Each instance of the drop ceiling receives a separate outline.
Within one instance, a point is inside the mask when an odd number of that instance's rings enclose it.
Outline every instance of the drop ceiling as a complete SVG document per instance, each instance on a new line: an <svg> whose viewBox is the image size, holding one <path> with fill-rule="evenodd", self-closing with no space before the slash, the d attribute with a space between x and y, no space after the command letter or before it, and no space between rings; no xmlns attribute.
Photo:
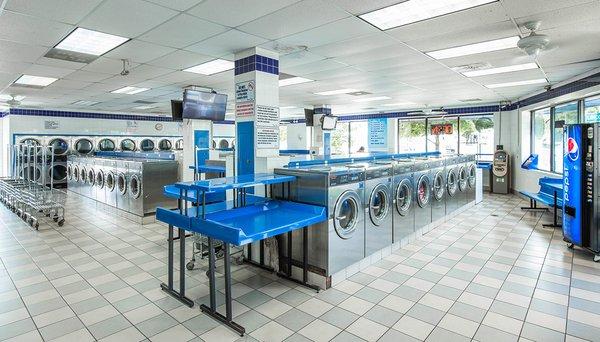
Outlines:
<svg viewBox="0 0 600 342"><path fill-rule="evenodd" d="M382 110L401 110L409 107L465 105L463 99L481 99L480 103L491 103L518 98L542 89L544 85L489 89L483 85L541 78L557 83L600 66L600 45L593 43L600 34L600 0L500 0L489 4L383 31L361 20L356 16L402 1L319 0L94 0L7 0L0 16L0 95L23 95L22 106L73 110L78 109L106 112L170 113L170 99L181 98L181 88L190 85L206 86L233 96L233 70L207 76L185 72L181 70L218 58L232 60L235 52L256 46L272 50L294 48L300 52L280 55L280 71L315 81L280 87L280 105L292 108L282 111L283 117L302 114L302 107L325 104L332 105L334 113L353 113ZM528 34L518 25L531 20L542 20L539 32L548 35L554 48L541 54L537 61L541 69L468 78L451 68L477 63L500 67L531 62L531 58L516 48L436 61L424 53L429 51L513 36ZM88 64L45 58L45 54L78 26L130 38L129 41ZM341 88L350 88L371 93L365 97L387 96L391 99L364 103L355 102L356 96L348 95L319 96L314 93ZM42 89L22 88L11 84L23 74L59 78L56 82ZM110 93L127 85L151 90L132 95ZM121 77L122 59L130 59L130 74ZM157 102L155 108L140 110L138 100ZM415 103L402 109L384 105L392 103ZM74 104L79 101L93 101L93 107Z"/></svg>

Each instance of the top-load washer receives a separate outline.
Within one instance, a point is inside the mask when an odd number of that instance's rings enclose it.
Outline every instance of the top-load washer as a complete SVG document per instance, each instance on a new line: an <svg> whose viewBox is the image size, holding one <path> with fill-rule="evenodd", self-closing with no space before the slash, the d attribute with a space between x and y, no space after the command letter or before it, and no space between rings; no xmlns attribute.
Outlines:
<svg viewBox="0 0 600 342"><path fill-rule="evenodd" d="M431 205L431 210L432 222L436 222L444 219L446 214L446 181L445 158L441 157L430 157L430 166L432 186Z"/></svg>
<svg viewBox="0 0 600 342"><path fill-rule="evenodd" d="M425 158L416 158L415 161L414 171L415 197L416 202L415 209L415 231L418 231L423 228L427 229L431 222L431 212L432 184L430 168L430 160Z"/></svg>
<svg viewBox="0 0 600 342"><path fill-rule="evenodd" d="M403 239L409 236L414 232L415 224L415 209L414 164L414 160L410 159L398 159L394 161L394 169L393 192L394 196L393 217L393 239L394 243L399 243Z"/></svg>
<svg viewBox="0 0 600 342"><path fill-rule="evenodd" d="M393 197L392 193L393 183L393 165L391 161L381 161L368 164L365 173L365 197L364 201L366 210L365 225L365 255L368 256L392 244L393 224L392 218L393 214L392 207Z"/></svg>
<svg viewBox="0 0 600 342"><path fill-rule="evenodd" d="M365 172L363 168L349 168L345 166L319 166L315 167L292 169L288 168L274 169L276 174L294 175L298 178L291 186L291 199L298 202L323 206L327 208L328 220L314 225L308 228L308 260L310 265L323 271L318 272L329 276L346 268L364 258L364 223L365 215L363 201ZM300 231L294 231L292 235L293 245L293 258L301 261L302 249L302 237Z"/></svg>
<svg viewBox="0 0 600 342"><path fill-rule="evenodd" d="M446 156L446 215L449 215L456 211L461 205L459 199L460 195L459 190L459 180L458 175L460 167L459 158L457 155Z"/></svg>
<svg viewBox="0 0 600 342"><path fill-rule="evenodd" d="M467 181L466 202L469 203L474 202L476 198L476 171L477 163L476 165L475 155L464 155L465 160L467 176Z"/></svg>

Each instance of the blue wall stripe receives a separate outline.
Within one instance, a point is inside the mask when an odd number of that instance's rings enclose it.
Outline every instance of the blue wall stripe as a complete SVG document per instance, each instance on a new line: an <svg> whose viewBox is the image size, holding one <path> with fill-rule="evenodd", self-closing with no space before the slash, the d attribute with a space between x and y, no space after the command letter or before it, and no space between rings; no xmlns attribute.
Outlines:
<svg viewBox="0 0 600 342"><path fill-rule="evenodd" d="M254 71L258 71L279 75L279 60L255 54L235 61L235 67L234 74L238 75Z"/></svg>

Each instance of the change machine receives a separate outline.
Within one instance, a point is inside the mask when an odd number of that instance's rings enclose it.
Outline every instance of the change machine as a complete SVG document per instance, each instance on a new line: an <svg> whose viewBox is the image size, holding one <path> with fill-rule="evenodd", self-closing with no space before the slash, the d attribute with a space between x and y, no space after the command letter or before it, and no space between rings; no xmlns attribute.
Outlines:
<svg viewBox="0 0 600 342"><path fill-rule="evenodd" d="M492 168L492 189L491 189L493 193L505 194L509 194L509 156L507 152L503 150L503 146L499 145L495 153Z"/></svg>
<svg viewBox="0 0 600 342"><path fill-rule="evenodd" d="M564 147L564 160L563 181L564 185L563 198L563 230L564 240L571 244L570 247L576 245L590 250L595 254L594 261L600 261L600 201L595 200L600 190L596 181L599 174L598 164L594 162L595 152L599 145L598 138L600 134L600 126L596 124L565 125L565 132L563 137Z"/></svg>

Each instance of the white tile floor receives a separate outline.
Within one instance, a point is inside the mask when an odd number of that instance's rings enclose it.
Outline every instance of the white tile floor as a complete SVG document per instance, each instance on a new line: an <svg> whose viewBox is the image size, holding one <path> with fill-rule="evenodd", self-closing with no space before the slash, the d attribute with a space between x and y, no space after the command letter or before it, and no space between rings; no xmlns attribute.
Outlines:
<svg viewBox="0 0 600 342"><path fill-rule="evenodd" d="M591 254L580 250L570 251L562 240L561 231L544 229L540 223L550 221L550 216L524 212L519 209L525 202L513 196L486 196L484 202L452 219L425 236L331 289L318 294L249 266L234 266L234 307L236 320L246 327L248 333L241 341L410 341L416 340L439 341L559 341L600 340L600 264L592 263ZM166 228L160 224L141 226L99 210L81 210L92 205L76 195L69 195L68 216L64 227L41 227L37 233L4 207L0 207L0 339L20 341L52 340L73 341L99 340L108 341L237 341L240 337L200 312L198 306L187 308L161 291L159 285L166 275ZM187 275L188 294L198 302L205 302L208 291L203 262Z"/></svg>

